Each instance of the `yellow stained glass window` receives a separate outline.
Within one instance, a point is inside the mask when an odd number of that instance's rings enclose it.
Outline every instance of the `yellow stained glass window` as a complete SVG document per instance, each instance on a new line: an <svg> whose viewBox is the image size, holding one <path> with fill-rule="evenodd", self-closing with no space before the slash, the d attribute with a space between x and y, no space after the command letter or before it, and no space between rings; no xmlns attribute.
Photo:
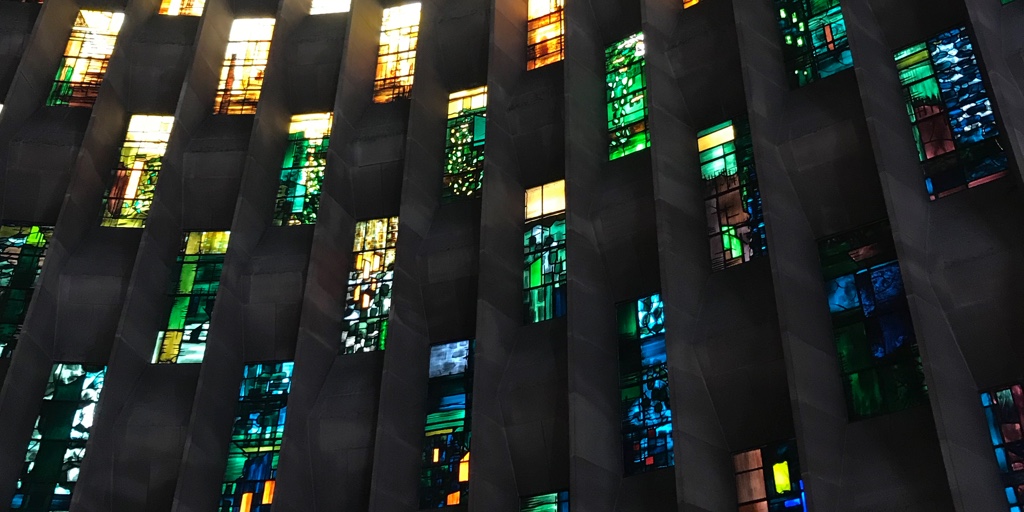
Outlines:
<svg viewBox="0 0 1024 512"><path fill-rule="evenodd" d="M374 103L386 103L396 99L409 96L413 84L421 7L420 2L384 9L374 91Z"/></svg>
<svg viewBox="0 0 1024 512"><path fill-rule="evenodd" d="M349 12L350 8L351 0L313 0L310 13L312 15L326 14L333 13Z"/></svg>
<svg viewBox="0 0 1024 512"><path fill-rule="evenodd" d="M530 70L563 60L564 28L564 0L528 0L528 44L527 69Z"/></svg>
<svg viewBox="0 0 1024 512"><path fill-rule="evenodd" d="M688 8L696 5L701 1L699 0L683 0L683 9Z"/></svg>
<svg viewBox="0 0 1024 512"><path fill-rule="evenodd" d="M69 39L46 104L51 106L93 107L124 18L122 13L81 10L78 14Z"/></svg>
<svg viewBox="0 0 1024 512"><path fill-rule="evenodd" d="M348 293L344 315L343 354L384 350L387 336L397 239L398 217L390 217L357 222L354 235L353 264L349 274Z"/></svg>
<svg viewBox="0 0 1024 512"><path fill-rule="evenodd" d="M143 227L153 201L158 176L174 120L173 116L133 115L129 123L128 131L121 149L115 180L103 198L105 204L101 225L112 227Z"/></svg>
<svg viewBox="0 0 1024 512"><path fill-rule="evenodd" d="M221 114L255 114L260 95L271 44L275 20L271 18L255 18L253 19L235 19L232 25L219 84L214 113Z"/></svg>
<svg viewBox="0 0 1024 512"><path fill-rule="evenodd" d="M163 0L158 13L162 15L179 16L201 16L205 5L205 0Z"/></svg>

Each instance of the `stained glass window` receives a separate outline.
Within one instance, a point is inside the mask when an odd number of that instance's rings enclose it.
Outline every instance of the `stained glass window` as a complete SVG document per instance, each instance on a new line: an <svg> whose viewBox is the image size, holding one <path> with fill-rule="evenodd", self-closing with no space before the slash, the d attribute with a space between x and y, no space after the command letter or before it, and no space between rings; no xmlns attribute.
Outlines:
<svg viewBox="0 0 1024 512"><path fill-rule="evenodd" d="M738 512L807 512L806 499L800 472L799 460L795 441L789 440L738 453L733 456L736 478Z"/></svg>
<svg viewBox="0 0 1024 512"><path fill-rule="evenodd" d="M396 99L409 97L413 85L421 6L420 2L384 9L374 91L374 103L386 103Z"/></svg>
<svg viewBox="0 0 1024 512"><path fill-rule="evenodd" d="M124 17L122 13L81 10L78 14L46 104L52 106L92 107L96 99Z"/></svg>
<svg viewBox="0 0 1024 512"><path fill-rule="evenodd" d="M9 358L12 354L22 327L37 280L42 268L48 242L52 234L53 227L6 224L0 226L0 358Z"/></svg>
<svg viewBox="0 0 1024 512"><path fill-rule="evenodd" d="M567 307L566 278L565 181L561 180L526 190L525 198L526 206L526 228L524 236L524 301L526 312L525 323L540 322L565 315Z"/></svg>
<svg viewBox="0 0 1024 512"><path fill-rule="evenodd" d="M39 511L68 511L86 450L104 383L106 367L58 363L52 367L41 407L29 442L24 464L10 510Z"/></svg>
<svg viewBox="0 0 1024 512"><path fill-rule="evenodd" d="M780 16L778 22L783 39L783 52L791 86L798 87L829 76L852 67L853 63L847 37L846 27L839 0L774 0Z"/></svg>
<svg viewBox="0 0 1024 512"><path fill-rule="evenodd" d="M205 5L205 0L163 0L159 9L159 14L163 15L180 16L201 16Z"/></svg>
<svg viewBox="0 0 1024 512"><path fill-rule="evenodd" d="M564 0L528 0L527 70L531 70L563 60L564 32Z"/></svg>
<svg viewBox="0 0 1024 512"><path fill-rule="evenodd" d="M609 47L606 51L607 106L609 145L609 159L613 160L650 147L650 138L647 125L648 108L646 94L645 61L645 46L643 33L637 33Z"/></svg>
<svg viewBox="0 0 1024 512"><path fill-rule="evenodd" d="M215 232L187 232L183 237L183 245L177 260L177 270L170 294L173 300L166 329L158 333L153 363L201 363L204 357L208 332L230 236L230 231Z"/></svg>
<svg viewBox="0 0 1024 512"><path fill-rule="evenodd" d="M546 494L523 498L521 499L520 512L569 512L569 499L567 491Z"/></svg>
<svg viewBox="0 0 1024 512"><path fill-rule="evenodd" d="M315 15L346 12L349 12L350 8L351 0L313 0L312 2L310 14Z"/></svg>
<svg viewBox="0 0 1024 512"><path fill-rule="evenodd" d="M705 202L713 270L721 270L767 254L766 236L749 127L744 117L735 121L727 121L698 133L698 145L702 176L705 186Z"/></svg>
<svg viewBox="0 0 1024 512"><path fill-rule="evenodd" d="M428 392L428 411L426 421L420 488L421 492L420 509L438 508L465 503L469 482L470 454L470 433L472 378L472 341L467 340L431 346Z"/></svg>
<svg viewBox="0 0 1024 512"><path fill-rule="evenodd" d="M287 405L294 363L289 362L247 364L244 368L237 406L237 413L232 430L221 500L218 512L270 512L274 495L280 449L283 441Z"/></svg>
<svg viewBox="0 0 1024 512"><path fill-rule="evenodd" d="M330 133L333 117L332 113L293 115L290 126L287 147L283 163L275 210L275 225L315 224L319 206L321 190L326 164Z"/></svg>
<svg viewBox="0 0 1024 512"><path fill-rule="evenodd" d="M989 428L989 434L994 450L995 457L1001 473L1005 492L1009 505L1010 512L1022 512L1024 508L1024 390L1020 383L980 393L982 404Z"/></svg>
<svg viewBox="0 0 1024 512"><path fill-rule="evenodd" d="M688 8L694 6L698 4L700 0L683 0L683 9Z"/></svg>
<svg viewBox="0 0 1024 512"><path fill-rule="evenodd" d="M214 112L218 114L255 114L262 87L266 65L268 61L275 20L271 18L255 18L253 19L235 19L232 24L215 102Z"/></svg>
<svg viewBox="0 0 1024 512"><path fill-rule="evenodd" d="M905 97L907 112L913 125L919 159L923 164L927 191L932 200L1006 176L1008 161L998 138L999 130L967 28L960 27L943 33L925 42L896 52L895 57Z"/></svg>
<svg viewBox="0 0 1024 512"><path fill-rule="evenodd" d="M665 339L664 306L659 293L634 301L620 303L617 307L620 343L619 355L620 367L620 388L623 458L626 476L674 465L672 423Z"/></svg>
<svg viewBox="0 0 1024 512"><path fill-rule="evenodd" d="M343 333L343 354L384 350L387 336L398 228L398 216L356 222L353 252L353 267L349 274L347 302L344 317L346 327Z"/></svg>
<svg viewBox="0 0 1024 512"><path fill-rule="evenodd" d="M174 120L173 116L132 115L125 140L121 148L116 175L113 183L103 198L104 208L101 225L115 227L143 227L148 215L155 193L155 188Z"/></svg>
<svg viewBox="0 0 1024 512"><path fill-rule="evenodd" d="M927 402L927 391L901 273L888 222L884 221L861 229L833 236L818 243L832 320L834 336L851 420L862 419L901 410Z"/></svg>
<svg viewBox="0 0 1024 512"><path fill-rule="evenodd" d="M445 173L443 181L443 199L448 201L463 197L475 197L480 195L484 160L487 94L485 86L450 94L448 112Z"/></svg>

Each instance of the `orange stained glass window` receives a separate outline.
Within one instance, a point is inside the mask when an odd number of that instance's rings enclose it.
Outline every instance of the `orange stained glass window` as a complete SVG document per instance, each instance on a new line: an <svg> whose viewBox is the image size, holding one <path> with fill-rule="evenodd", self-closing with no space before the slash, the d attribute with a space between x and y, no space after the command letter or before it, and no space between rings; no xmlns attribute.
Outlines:
<svg viewBox="0 0 1024 512"><path fill-rule="evenodd" d="M384 10L373 99L375 103L388 103L398 98L409 97L413 83L415 68L415 60L421 9L421 3L414 3L390 8Z"/></svg>
<svg viewBox="0 0 1024 512"><path fill-rule="evenodd" d="M205 4L205 0L163 0L158 13L162 15L179 16L201 16L203 12Z"/></svg>
<svg viewBox="0 0 1024 512"><path fill-rule="evenodd" d="M564 28L564 0L529 0L528 7L528 31L527 40L528 46L527 69L530 70L563 60Z"/></svg>
<svg viewBox="0 0 1024 512"><path fill-rule="evenodd" d="M688 8L698 4L701 0L683 0L683 9Z"/></svg>
<svg viewBox="0 0 1024 512"><path fill-rule="evenodd" d="M69 39L46 104L51 106L92 107L95 101L124 18L124 13L81 10L78 14Z"/></svg>
<svg viewBox="0 0 1024 512"><path fill-rule="evenodd" d="M275 20L271 18L254 18L252 19L235 19L232 25L219 84L214 111L218 114L255 114L260 95L271 44Z"/></svg>

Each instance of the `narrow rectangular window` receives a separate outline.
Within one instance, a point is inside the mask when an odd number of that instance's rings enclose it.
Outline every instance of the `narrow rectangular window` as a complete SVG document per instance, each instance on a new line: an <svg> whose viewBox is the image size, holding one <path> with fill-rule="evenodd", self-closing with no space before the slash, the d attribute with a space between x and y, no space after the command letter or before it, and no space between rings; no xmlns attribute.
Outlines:
<svg viewBox="0 0 1024 512"><path fill-rule="evenodd" d="M320 203L321 187L325 171L330 134L333 118L331 113L293 115L290 126L287 147L284 158L276 201L274 221L275 225L290 225L315 224Z"/></svg>
<svg viewBox="0 0 1024 512"><path fill-rule="evenodd" d="M702 177L705 185L705 203L711 254L712 269L716 271L739 264L767 254L766 235L760 195L755 170L750 130L745 118L727 121L698 133L698 146Z"/></svg>
<svg viewBox="0 0 1024 512"><path fill-rule="evenodd" d="M566 278L565 180L561 180L526 190L525 195L526 210L525 214L526 228L524 235L524 303L526 311L525 323L536 323L565 315L567 309Z"/></svg>
<svg viewBox="0 0 1024 512"><path fill-rule="evenodd" d="M626 476L674 465L672 422L665 339L664 306L659 293L633 301L621 303L617 306L620 343L619 359L623 461Z"/></svg>
<svg viewBox="0 0 1024 512"><path fill-rule="evenodd" d="M107 191L103 198L104 208L101 225L111 227L144 227L155 193L158 176L174 120L174 116L133 115L130 120L128 130L120 152L118 165L113 184Z"/></svg>
<svg viewBox="0 0 1024 512"><path fill-rule="evenodd" d="M349 12L350 10L351 0L313 0L312 2L310 14L314 15Z"/></svg>
<svg viewBox="0 0 1024 512"><path fill-rule="evenodd" d="M995 456L1001 474L1004 491L1010 507L1010 512L1022 512L1024 508L1024 459L1021 455L1024 451L1024 390L1019 383L981 393L981 401L989 428L989 433Z"/></svg>
<svg viewBox="0 0 1024 512"><path fill-rule="evenodd" d="M37 419L29 442L24 464L10 510L39 511L69 511L72 496L86 452L86 446L90 436L105 378L106 368L102 366L58 363L53 365Z"/></svg>
<svg viewBox="0 0 1024 512"><path fill-rule="evenodd" d="M166 329L158 333L153 363L201 363L204 357L208 332L230 236L230 231L215 232L187 232L183 237L182 249L177 259L177 271L169 293L173 301Z"/></svg>
<svg viewBox="0 0 1024 512"><path fill-rule="evenodd" d="M390 309L398 229L398 216L357 222L355 228L352 269L349 274L347 301L343 319L346 325L343 334L343 353L368 352L385 349Z"/></svg>
<svg viewBox="0 0 1024 512"><path fill-rule="evenodd" d="M609 159L613 160L650 147L650 137L647 125L648 108L646 92L644 35L641 31L609 47L606 52L607 113L608 119Z"/></svg>
<svg viewBox="0 0 1024 512"><path fill-rule="evenodd" d="M568 491L563 491L546 494L522 498L520 505L520 512L569 512L569 495Z"/></svg>
<svg viewBox="0 0 1024 512"><path fill-rule="evenodd" d="M53 227L7 224L0 226L0 358L10 358L14 350L44 261L49 240L53 231Z"/></svg>
<svg viewBox="0 0 1024 512"><path fill-rule="evenodd" d="M789 440L738 453L733 456L736 480L738 512L807 512L806 498L799 468L799 459L795 440Z"/></svg>
<svg viewBox="0 0 1024 512"><path fill-rule="evenodd" d="M927 402L927 391L903 281L888 221L884 221L867 227L830 237L818 243L838 356L847 401L849 420L857 420L898 411Z"/></svg>
<svg viewBox="0 0 1024 512"><path fill-rule="evenodd" d="M1000 132L967 28L961 27L943 33L927 41L896 52L895 57L904 94L907 112L912 123L919 159L923 164L926 188L932 200L1003 177L1007 174L1008 159L998 138Z"/></svg>
<svg viewBox="0 0 1024 512"><path fill-rule="evenodd" d="M439 508L465 503L469 485L472 375L472 340L465 340L431 347L429 370L428 401L421 475L421 509Z"/></svg>
<svg viewBox="0 0 1024 512"><path fill-rule="evenodd" d="M273 501L280 451L283 441L287 405L293 373L294 362L251 363L244 366L235 419L232 430L221 500L219 510L227 512L270 512Z"/></svg>
<svg viewBox="0 0 1024 512"><path fill-rule="evenodd" d="M205 4L205 0L163 0L159 9L159 14L163 15L178 16L202 16Z"/></svg>
<svg viewBox="0 0 1024 512"><path fill-rule="evenodd" d="M399 98L409 98L413 84L421 7L421 3L412 3L406 5L388 8L384 10L373 99L374 103L387 103Z"/></svg>
<svg viewBox="0 0 1024 512"><path fill-rule="evenodd" d="M442 199L449 201L464 197L478 197L481 191L484 160L487 95L487 88L486 86L450 94L449 100L447 130L445 175L443 181L443 190Z"/></svg>
<svg viewBox="0 0 1024 512"><path fill-rule="evenodd" d="M215 102L214 114L255 114L257 107L269 54L275 21L273 18L256 18L254 19L235 19L232 24Z"/></svg>
<svg viewBox="0 0 1024 512"><path fill-rule="evenodd" d="M77 16L62 59L46 103L50 106L93 107L115 45L117 35L122 25L124 17L124 13L81 10Z"/></svg>
<svg viewBox="0 0 1024 512"><path fill-rule="evenodd" d="M783 53L791 87L799 87L832 75L852 67L853 62L847 38L847 32L839 0L774 0L780 16L778 22L783 40Z"/></svg>
<svg viewBox="0 0 1024 512"><path fill-rule="evenodd" d="M528 0L527 68L529 71L564 59L564 0Z"/></svg>

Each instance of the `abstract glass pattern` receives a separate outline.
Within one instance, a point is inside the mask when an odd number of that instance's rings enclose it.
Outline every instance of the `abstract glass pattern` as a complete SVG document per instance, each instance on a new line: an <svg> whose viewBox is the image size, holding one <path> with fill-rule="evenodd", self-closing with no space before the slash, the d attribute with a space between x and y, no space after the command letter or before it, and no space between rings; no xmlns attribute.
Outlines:
<svg viewBox="0 0 1024 512"><path fill-rule="evenodd" d="M1000 132L967 29L960 27L943 33L927 41L896 52L895 57L909 116L912 123L919 159L923 164L926 188L932 200L997 179L1007 174L1008 159L998 138Z"/></svg>
<svg viewBox="0 0 1024 512"><path fill-rule="evenodd" d="M282 165L281 177L276 200L274 220L275 225L315 224L320 201L321 187L325 170L333 115L329 113L294 115L290 124L287 147Z"/></svg>
<svg viewBox="0 0 1024 512"><path fill-rule="evenodd" d="M927 403L927 391L903 282L888 221L884 221L861 229L833 236L818 243L839 361L848 407L849 419L854 420L872 417Z"/></svg>
<svg viewBox="0 0 1024 512"><path fill-rule="evenodd" d="M522 497L520 505L520 512L569 512L569 496L567 491L552 493L523 498Z"/></svg>
<svg viewBox="0 0 1024 512"><path fill-rule="evenodd" d="M1009 512L1022 512L1024 508L1024 390L1019 383L1009 386L992 390L981 393L981 401L989 428L989 432L996 460L1002 475L1005 494L1009 503Z"/></svg>
<svg viewBox="0 0 1024 512"><path fill-rule="evenodd" d="M447 136L445 152L446 159L442 198L447 201L465 197L478 197L481 191L485 144L487 89L486 86L458 92L450 95L448 107Z"/></svg>
<svg viewBox="0 0 1024 512"><path fill-rule="evenodd" d="M527 70L532 70L556 62L561 61L564 57L563 51L564 41L564 0L528 0Z"/></svg>
<svg viewBox="0 0 1024 512"><path fill-rule="evenodd" d="M92 107L95 102L124 17L122 13L81 10L78 14L57 73L46 103L47 106Z"/></svg>
<svg viewBox="0 0 1024 512"><path fill-rule="evenodd" d="M351 3L351 0L313 0L312 2L310 14L315 15L335 13L349 12Z"/></svg>
<svg viewBox="0 0 1024 512"><path fill-rule="evenodd" d="M72 496L86 452L86 447L92 428L105 378L106 368L102 366L57 363L52 367L41 407L29 442L24 464L10 510L34 511L69 511Z"/></svg>
<svg viewBox="0 0 1024 512"><path fill-rule="evenodd" d="M801 478L798 454L795 441L789 440L738 453L733 456L736 478L738 512L807 512L806 499Z"/></svg>
<svg viewBox="0 0 1024 512"><path fill-rule="evenodd" d="M848 41L846 28L839 0L774 0L780 15L778 22L783 39L783 52L791 87L800 87L819 79L825 78L852 67L853 63Z"/></svg>
<svg viewBox="0 0 1024 512"><path fill-rule="evenodd" d="M647 125L648 108L646 95L645 60L645 46L643 33L637 33L613 45L606 50L607 109L609 145L609 159L613 160L650 147L650 137Z"/></svg>
<svg viewBox="0 0 1024 512"><path fill-rule="evenodd" d="M270 512L274 495L280 449L283 441L287 405L294 363L289 362L245 364L239 395L236 418L233 425L220 506L217 512Z"/></svg>
<svg viewBox="0 0 1024 512"><path fill-rule="evenodd" d="M183 237L183 247L177 259L177 274L170 293L173 301L166 329L158 333L153 363L202 363L211 319L230 236L229 231L215 232L187 232Z"/></svg>
<svg viewBox="0 0 1024 512"><path fill-rule="evenodd" d="M566 270L565 187L564 179L526 190L525 198L526 206L526 229L524 235L524 303L526 311L525 323L536 323L565 315L567 307Z"/></svg>
<svg viewBox="0 0 1024 512"><path fill-rule="evenodd" d="M388 8L384 10L373 99L374 103L387 103L399 98L409 98L413 84L421 7L421 3L412 3L406 5Z"/></svg>
<svg viewBox="0 0 1024 512"><path fill-rule="evenodd" d="M713 270L721 270L767 254L767 242L760 195L757 182L749 127L745 118L720 124L698 133L698 146L702 177L705 185L705 202Z"/></svg>
<svg viewBox="0 0 1024 512"><path fill-rule="evenodd" d="M42 268L48 243L53 231L53 227L7 224L0 226L0 358L9 358L12 354L25 319L37 280Z"/></svg>
<svg viewBox="0 0 1024 512"><path fill-rule="evenodd" d="M398 216L356 222L353 252L353 267L349 274L347 303L344 315L343 350L344 354L384 350L387 336L398 228Z"/></svg>
<svg viewBox="0 0 1024 512"><path fill-rule="evenodd" d="M120 151L118 165L113 184L107 191L103 199L104 208L100 225L112 227L144 227L155 193L155 188L174 120L172 116L132 115L125 139Z"/></svg>
<svg viewBox="0 0 1024 512"><path fill-rule="evenodd" d="M180 16L201 16L203 12L205 4L205 0L163 0L159 9L159 14L163 15Z"/></svg>
<svg viewBox="0 0 1024 512"><path fill-rule="evenodd" d="M470 410L472 386L472 373L471 340L464 340L431 347L428 392L428 411L426 421L420 488L420 509L439 508L464 503L469 483L470 445Z"/></svg>
<svg viewBox="0 0 1024 512"><path fill-rule="evenodd" d="M254 18L252 19L235 19L232 24L217 92L214 110L214 114L255 114L268 61L275 20L271 18Z"/></svg>
<svg viewBox="0 0 1024 512"><path fill-rule="evenodd" d="M620 303L617 307L620 343L620 387L623 459L626 476L674 465L671 411L665 339L664 305L659 293L633 301Z"/></svg>

